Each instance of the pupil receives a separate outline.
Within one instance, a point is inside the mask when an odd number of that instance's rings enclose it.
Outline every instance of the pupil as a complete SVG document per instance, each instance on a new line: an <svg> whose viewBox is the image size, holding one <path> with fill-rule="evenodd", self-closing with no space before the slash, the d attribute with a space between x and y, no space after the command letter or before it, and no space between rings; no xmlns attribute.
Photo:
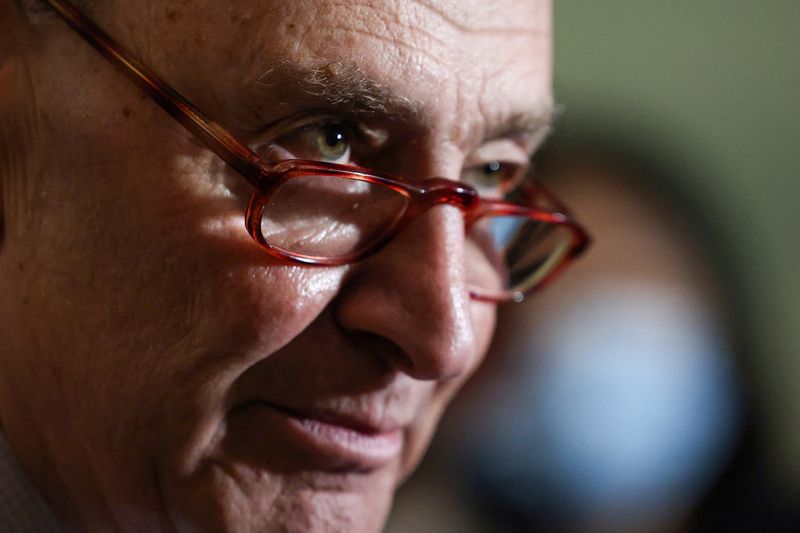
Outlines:
<svg viewBox="0 0 800 533"><path fill-rule="evenodd" d="M346 141L345 134L340 130L332 127L327 130L325 137L325 141L327 145L331 147L335 147L342 143Z"/></svg>
<svg viewBox="0 0 800 533"><path fill-rule="evenodd" d="M500 162L496 161L492 161L486 165L485 169L487 173L492 173L496 172L501 169L500 168L501 166Z"/></svg>

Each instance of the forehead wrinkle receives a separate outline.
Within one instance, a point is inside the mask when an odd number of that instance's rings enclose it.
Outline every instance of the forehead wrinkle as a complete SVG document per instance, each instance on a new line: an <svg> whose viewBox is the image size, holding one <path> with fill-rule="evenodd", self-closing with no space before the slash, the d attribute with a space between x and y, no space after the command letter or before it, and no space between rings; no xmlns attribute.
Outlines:
<svg viewBox="0 0 800 533"><path fill-rule="evenodd" d="M416 3L445 23L459 31L469 33L495 33L500 32L505 35L514 34L550 34L546 27L538 29L531 25L527 26L522 25L516 26L512 26L508 24L508 17L503 17L503 20L497 20L496 22L481 26L469 23L467 17L462 17L461 21L454 17L452 13L462 13L466 12L468 8L461 6L454 8L443 7L441 0L416 0ZM498 17L492 17L487 13L480 13L479 15L472 18L480 20L490 20ZM486 3L483 7L491 5L491 3ZM518 17L514 20L520 20Z"/></svg>
<svg viewBox="0 0 800 533"><path fill-rule="evenodd" d="M298 99L319 101L333 107L342 108L355 113L373 114L379 113L400 118L407 118L421 114L420 105L408 98L397 94L367 75L358 65L341 61L335 61L322 64L309 66L289 62L280 63L271 66L256 78L256 85L267 92L281 105L294 102Z"/></svg>
<svg viewBox="0 0 800 533"><path fill-rule="evenodd" d="M453 129L450 134L452 139L458 144L471 145L506 138L526 138L540 141L550 132L557 112L552 99L518 102L503 110L494 109L494 105L490 101L495 93L490 87L489 77L485 73L475 82L479 84L478 90L477 111L472 121L468 120L458 121L453 125Z"/></svg>

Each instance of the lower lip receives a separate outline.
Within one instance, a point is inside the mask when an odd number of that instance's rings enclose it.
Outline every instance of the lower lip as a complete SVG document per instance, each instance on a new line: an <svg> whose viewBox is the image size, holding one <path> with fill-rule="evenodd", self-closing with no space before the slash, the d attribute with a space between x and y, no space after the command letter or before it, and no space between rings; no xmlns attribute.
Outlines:
<svg viewBox="0 0 800 533"><path fill-rule="evenodd" d="M392 461L399 455L402 445L402 432L398 430L376 433L364 433L345 427L312 419L306 419L287 416L288 421L293 430L297 431L298 436L308 444L319 449L324 454L338 459L345 465L351 465L364 468L374 468L382 466Z"/></svg>
<svg viewBox="0 0 800 533"><path fill-rule="evenodd" d="M366 433L332 423L311 419L288 413L282 409L265 403L250 405L257 408L253 414L257 417L266 416L267 420L253 421L258 424L265 423L263 428L271 432L278 429L301 454L309 466L331 471L371 471L387 465L399 457L403 444L403 432L399 429L374 433Z"/></svg>

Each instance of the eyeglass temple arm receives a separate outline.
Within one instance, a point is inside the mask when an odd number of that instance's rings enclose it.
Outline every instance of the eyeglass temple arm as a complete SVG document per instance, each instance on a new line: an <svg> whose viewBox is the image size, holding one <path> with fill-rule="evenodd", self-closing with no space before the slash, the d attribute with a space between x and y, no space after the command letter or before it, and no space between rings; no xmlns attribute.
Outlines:
<svg viewBox="0 0 800 533"><path fill-rule="evenodd" d="M138 86L143 90L162 108L179 122L191 133L196 136L216 154L255 186L259 185L259 157L250 149L234 137L228 131L208 117L141 63L72 5L62 0L47 0L48 4L77 32L112 63L118 67Z"/></svg>

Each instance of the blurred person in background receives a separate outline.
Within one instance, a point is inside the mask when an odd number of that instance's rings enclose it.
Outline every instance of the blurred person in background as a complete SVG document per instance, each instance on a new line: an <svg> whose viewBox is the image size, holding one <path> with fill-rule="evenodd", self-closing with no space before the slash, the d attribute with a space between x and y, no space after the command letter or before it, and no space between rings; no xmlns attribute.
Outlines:
<svg viewBox="0 0 800 533"><path fill-rule="evenodd" d="M543 292L537 300L541 307L507 315L508 327L498 346L498 382L480 393L483 402L494 407L476 412L469 429L484 429L466 451L465 465L478 492L518 524L542 527L562 527L573 530L654 531L678 526L731 457L740 419L740 403L733 349L726 325L725 288L708 244L714 241L700 217L694 216L688 203L657 189L660 175L634 158L587 144L581 148L553 150L539 162L540 178L560 191L568 190L576 194L575 208L600 228L601 239L588 270L575 271L564 288Z"/></svg>

